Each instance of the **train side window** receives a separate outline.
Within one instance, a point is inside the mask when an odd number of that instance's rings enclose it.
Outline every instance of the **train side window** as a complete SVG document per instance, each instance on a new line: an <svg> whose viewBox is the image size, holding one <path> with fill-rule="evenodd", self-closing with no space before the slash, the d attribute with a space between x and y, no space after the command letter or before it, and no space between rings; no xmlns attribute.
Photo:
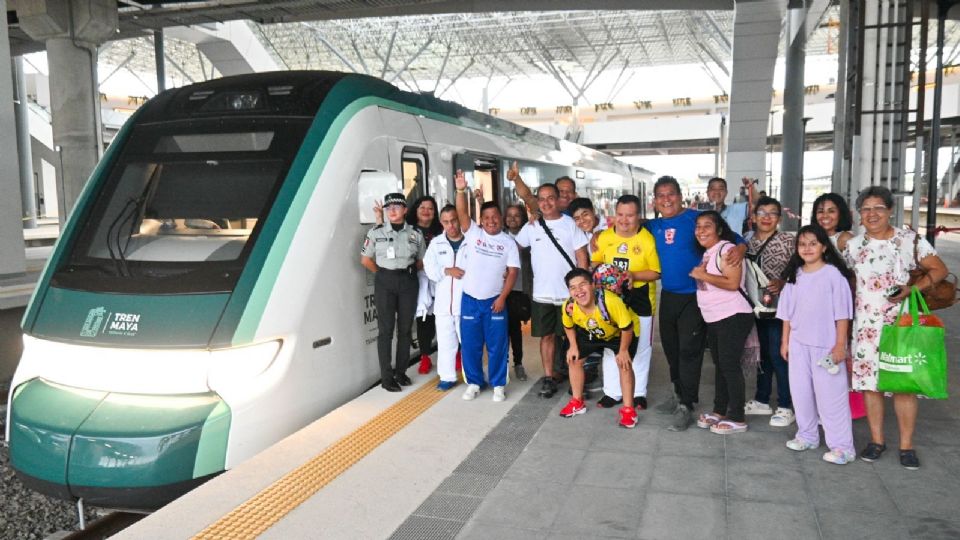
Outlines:
<svg viewBox="0 0 960 540"><path fill-rule="evenodd" d="M427 155L424 149L413 147L405 147L402 152L401 156L402 174L402 189L408 200L412 202L418 198L429 194L426 180L427 176Z"/></svg>

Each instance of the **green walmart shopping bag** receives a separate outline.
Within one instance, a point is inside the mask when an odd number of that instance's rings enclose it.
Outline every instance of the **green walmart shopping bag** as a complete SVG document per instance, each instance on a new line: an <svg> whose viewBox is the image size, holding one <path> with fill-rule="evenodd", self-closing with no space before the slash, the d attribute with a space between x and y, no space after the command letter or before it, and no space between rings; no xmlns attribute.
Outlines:
<svg viewBox="0 0 960 540"><path fill-rule="evenodd" d="M918 289L913 287L910 295L901 305L898 317L894 324L883 326L879 346L879 366L878 391L913 394L921 394L934 399L944 399L948 398L947 387L947 374L944 327L930 326L936 318L929 315L929 311ZM902 318L904 305L909 305L910 319Z"/></svg>

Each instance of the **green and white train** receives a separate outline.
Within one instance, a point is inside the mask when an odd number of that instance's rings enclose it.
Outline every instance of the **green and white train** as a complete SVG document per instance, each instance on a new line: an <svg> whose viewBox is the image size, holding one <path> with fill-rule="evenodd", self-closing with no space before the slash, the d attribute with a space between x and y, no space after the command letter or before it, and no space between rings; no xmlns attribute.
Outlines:
<svg viewBox="0 0 960 540"><path fill-rule="evenodd" d="M376 325L371 276L359 266L359 249L373 217L373 201L400 188L412 199L428 193L442 203L451 200L453 171L463 168L489 200L510 203L515 195L505 176L509 161L518 160L523 177L534 186L566 174L577 180L579 191L605 206L625 191L642 194L646 175L602 153L426 96L405 92L370 76L329 72L280 72L230 77L166 91L143 105L121 130L87 184L46 267L23 320L24 352L10 389L7 430L12 465L24 483L46 494L114 508L153 509L259 452L363 392L377 382Z"/></svg>

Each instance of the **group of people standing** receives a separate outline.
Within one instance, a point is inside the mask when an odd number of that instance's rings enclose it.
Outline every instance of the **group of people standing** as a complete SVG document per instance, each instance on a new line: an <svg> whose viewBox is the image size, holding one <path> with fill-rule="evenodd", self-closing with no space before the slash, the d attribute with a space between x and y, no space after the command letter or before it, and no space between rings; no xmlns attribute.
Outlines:
<svg viewBox="0 0 960 540"><path fill-rule="evenodd" d="M377 274L376 283L382 387L395 392L410 381L403 373L414 311L420 326L435 316L439 389L448 390L456 384L461 354L466 400L473 400L487 385L493 387L493 401L506 400L509 349L512 343L515 375L525 381L520 324L530 318L532 335L538 339L544 376L538 392L544 397L555 395L561 376L553 359L564 357L573 396L559 414L568 418L584 413L584 360L593 354L602 358L603 394L596 406L619 409L619 425L629 428L637 424L637 412L646 409L654 316L659 306L660 337L668 364L673 393L655 409L672 417L668 430L683 431L694 425L722 435L746 432L748 415L768 415L772 426L785 427L797 422L797 433L785 446L800 452L820 445L818 424L823 426L828 450L822 459L840 465L855 459L850 405L863 398L872 439L859 455L865 461L878 460L886 448L883 430L883 394L876 389L880 328L893 322L900 302L909 294L909 271L918 267L925 272L917 286L928 289L948 274L931 245L912 231L892 227L893 194L879 185L865 189L855 201L862 227L860 235L852 235L852 215L842 197L828 193L815 200L812 220L795 235L778 230L784 208L775 198L754 196L754 184L744 181L753 202L726 204L727 182L719 177L708 182L709 209L684 208L679 182L665 175L654 184L655 219L643 221L641 201L631 194L618 198L611 227L598 218L589 199L577 197L575 182L566 176L533 191L525 184L515 163L506 174L524 204L508 206L503 220L495 202L482 203L478 223L470 219L466 178L460 170L455 175L456 203L436 211L436 202L428 198L440 226L432 227L420 199L414 223L403 222L406 202L401 193L388 195L384 202L385 223L371 230L364 245L362 264ZM900 462L909 469L920 467L913 443L918 397L897 393L893 399L900 431ZM745 290L746 257L770 279L764 291L777 307L762 314ZM696 415L704 350L708 345L716 367L714 404L710 411ZM746 401L745 368L757 366L756 395ZM397 366L391 370L390 345L395 325L398 329ZM422 350L434 333L417 327ZM421 373L431 370L429 356L421 357ZM487 377L481 366L484 346L488 357Z"/></svg>

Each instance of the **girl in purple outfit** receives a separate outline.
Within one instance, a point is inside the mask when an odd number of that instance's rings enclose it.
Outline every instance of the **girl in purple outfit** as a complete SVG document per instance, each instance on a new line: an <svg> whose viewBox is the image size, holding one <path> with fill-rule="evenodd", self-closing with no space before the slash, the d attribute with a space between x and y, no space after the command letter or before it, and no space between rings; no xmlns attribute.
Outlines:
<svg viewBox="0 0 960 540"><path fill-rule="evenodd" d="M848 278L852 277L824 230L815 224L799 229L795 250L783 274L786 281L778 303L777 318L783 320L781 355L789 362L789 379L798 430L795 438L785 444L790 450L800 451L817 448L819 444L818 420L822 425L829 450L822 456L825 461L842 465L854 460L856 456L853 444L852 423L848 397L847 371L842 365L846 358L848 330L852 316L852 296Z"/></svg>

